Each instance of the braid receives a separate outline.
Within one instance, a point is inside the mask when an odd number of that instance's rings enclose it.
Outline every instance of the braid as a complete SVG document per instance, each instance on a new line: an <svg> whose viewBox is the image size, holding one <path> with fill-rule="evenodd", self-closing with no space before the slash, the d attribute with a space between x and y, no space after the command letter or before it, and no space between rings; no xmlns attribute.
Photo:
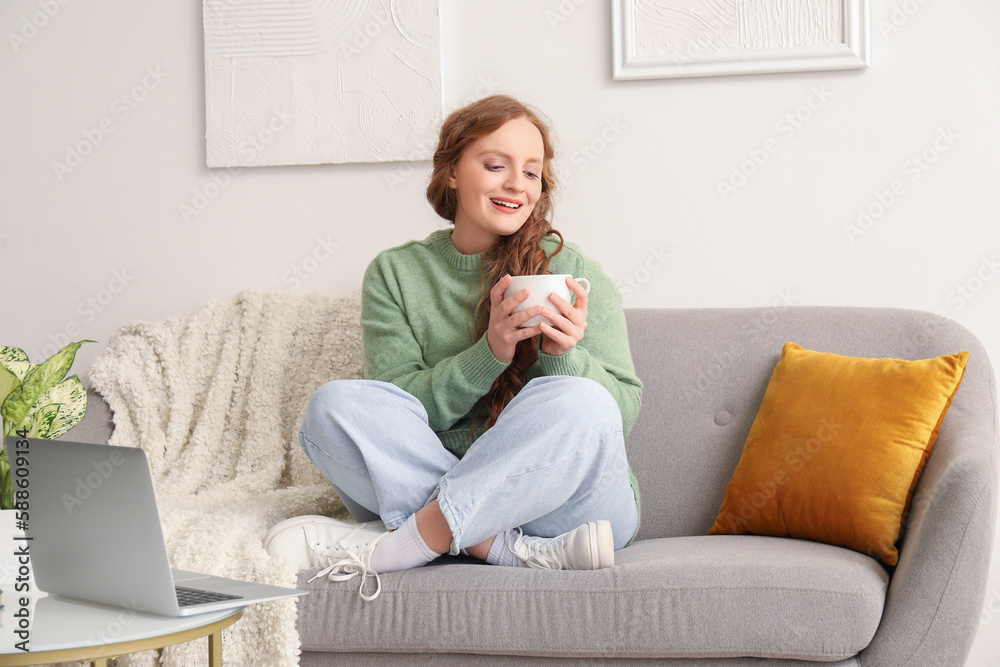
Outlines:
<svg viewBox="0 0 1000 667"><path fill-rule="evenodd" d="M482 266L484 292L476 306L475 317L477 323L476 340L488 329L490 305L490 288L505 275L533 275L550 273L548 266L551 259L540 245L545 236L553 235L559 237L559 245L551 256L558 253L563 247L563 238L545 219L539 220L533 214L517 233L501 238L484 254ZM505 407L526 384L528 372L537 359L540 336L536 336L518 342L510 365L500 374L482 400L488 414L486 429L492 427Z"/></svg>

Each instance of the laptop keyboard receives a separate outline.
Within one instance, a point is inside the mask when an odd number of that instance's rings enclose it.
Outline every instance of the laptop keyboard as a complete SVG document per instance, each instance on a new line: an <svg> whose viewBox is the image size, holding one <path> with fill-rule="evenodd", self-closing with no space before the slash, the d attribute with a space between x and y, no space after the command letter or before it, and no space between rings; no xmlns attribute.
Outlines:
<svg viewBox="0 0 1000 667"><path fill-rule="evenodd" d="M242 596L188 588L179 586L175 586L178 604L181 607L226 600L241 599Z"/></svg>

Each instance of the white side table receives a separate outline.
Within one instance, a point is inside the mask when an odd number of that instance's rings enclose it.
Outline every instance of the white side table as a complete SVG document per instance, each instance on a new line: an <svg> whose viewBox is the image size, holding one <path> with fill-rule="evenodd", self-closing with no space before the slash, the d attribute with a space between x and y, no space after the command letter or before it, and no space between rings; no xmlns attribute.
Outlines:
<svg viewBox="0 0 1000 667"><path fill-rule="evenodd" d="M24 666L70 661L91 661L94 667L107 667L107 659L130 653L160 648L208 636L210 667L222 667L222 630L236 623L242 617L243 607L191 616L171 618L73 601L55 597L43 596L36 601L31 629L30 652L24 653L12 646L0 646L0 666ZM5 603L10 611L9 599L5 596Z"/></svg>

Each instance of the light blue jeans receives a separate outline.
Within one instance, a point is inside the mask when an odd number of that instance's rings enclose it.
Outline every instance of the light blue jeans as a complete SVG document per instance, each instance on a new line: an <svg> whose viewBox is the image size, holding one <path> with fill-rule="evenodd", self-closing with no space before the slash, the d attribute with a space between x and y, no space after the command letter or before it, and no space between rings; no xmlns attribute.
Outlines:
<svg viewBox="0 0 1000 667"><path fill-rule="evenodd" d="M549 376L531 380L506 407L493 427L478 438L460 460L445 448L430 426L421 401L391 383L368 380L335 380L320 387L311 398L300 432L300 442L309 458L329 480L356 521L381 519L391 531L436 497L453 535L452 554L517 526L530 536L555 537L590 521L605 519L611 522L616 550L626 546L637 529L638 515L625 452L620 411L610 392L593 380L567 376Z"/></svg>

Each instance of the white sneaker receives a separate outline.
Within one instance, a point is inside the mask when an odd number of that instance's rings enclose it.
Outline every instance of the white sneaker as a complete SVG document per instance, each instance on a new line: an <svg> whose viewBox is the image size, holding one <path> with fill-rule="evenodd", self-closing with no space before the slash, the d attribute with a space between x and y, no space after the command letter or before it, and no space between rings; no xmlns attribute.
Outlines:
<svg viewBox="0 0 1000 667"><path fill-rule="evenodd" d="M610 521L600 520L582 525L576 529L553 538L545 538L523 535L519 528L508 531L503 536L509 548L519 560L522 567L557 570L592 570L614 566L614 544Z"/></svg>
<svg viewBox="0 0 1000 667"><path fill-rule="evenodd" d="M272 527L264 537L263 546L273 556L286 558L299 570L323 567L310 581L325 575L332 581L344 581L361 574L360 597L365 600L374 600L380 594L380 579L378 573L370 568L370 558L375 546L388 532L384 524L379 521L364 523L349 523L326 517L313 515L296 517L281 522ZM364 587L368 576L374 577L376 584L375 592L369 596L364 593Z"/></svg>

